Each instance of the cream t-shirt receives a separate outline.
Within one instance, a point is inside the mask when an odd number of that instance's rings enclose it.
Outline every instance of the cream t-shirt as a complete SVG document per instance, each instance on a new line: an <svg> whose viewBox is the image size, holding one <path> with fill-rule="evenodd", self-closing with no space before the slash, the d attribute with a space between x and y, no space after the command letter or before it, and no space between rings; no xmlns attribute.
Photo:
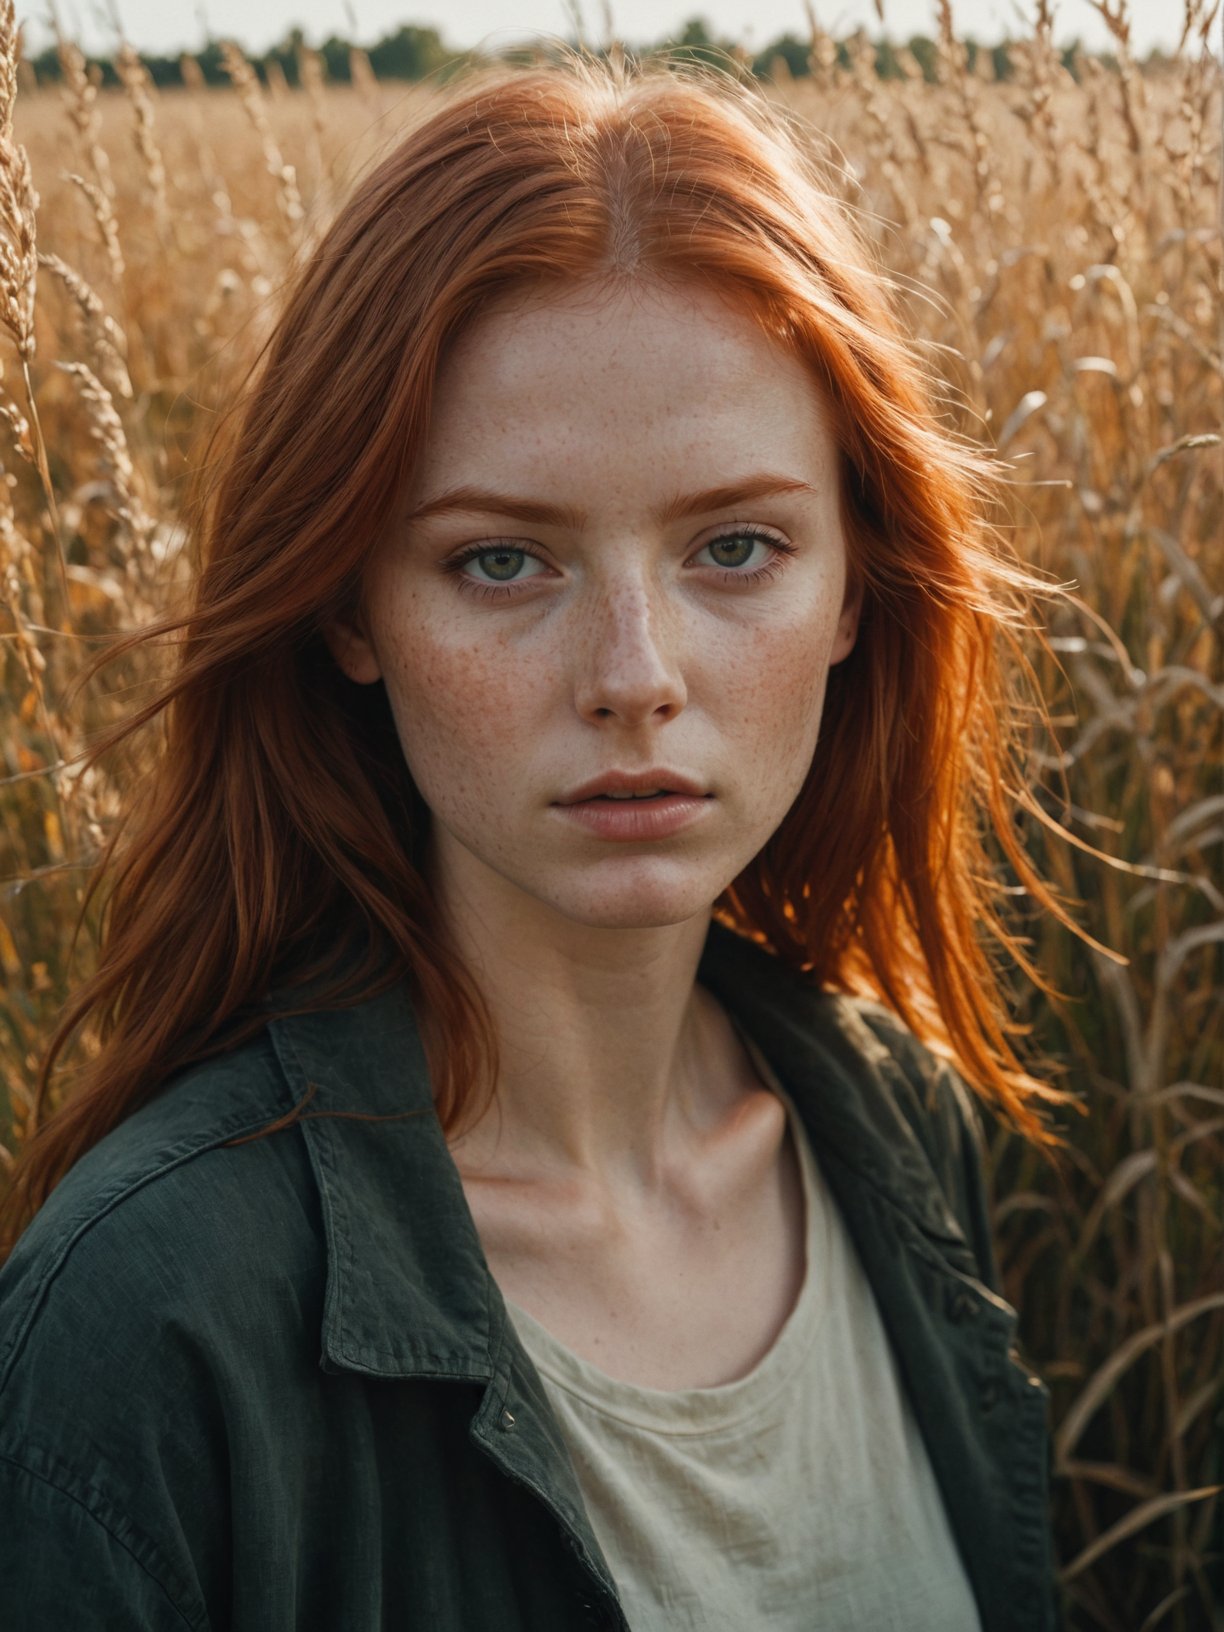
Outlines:
<svg viewBox="0 0 1224 1632"><path fill-rule="evenodd" d="M612 1378L569 1350L524 1310L508 1302L510 1318L541 1376L568 1445L594 1532L609 1564L632 1632L980 1632L980 1622L933 1474L866 1277L818 1167L796 1110L757 1055L758 1069L785 1101L802 1168L806 1215L806 1272L798 1300L769 1352L746 1376L722 1386L664 1392Z"/></svg>

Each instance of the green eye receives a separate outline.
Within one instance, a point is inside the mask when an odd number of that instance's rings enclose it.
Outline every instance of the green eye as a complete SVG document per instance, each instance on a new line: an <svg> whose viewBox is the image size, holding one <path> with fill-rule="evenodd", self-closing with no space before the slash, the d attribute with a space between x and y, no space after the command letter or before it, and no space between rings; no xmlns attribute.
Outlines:
<svg viewBox="0 0 1224 1632"><path fill-rule="evenodd" d="M712 541L707 547L716 565L726 568L737 568L746 565L751 558L758 540L755 536L744 534L733 534Z"/></svg>
<svg viewBox="0 0 1224 1632"><path fill-rule="evenodd" d="M528 558L523 550L499 549L485 552L473 558L473 564L478 565L482 574L490 581L503 582L512 580L518 576Z"/></svg>
<svg viewBox="0 0 1224 1632"><path fill-rule="evenodd" d="M457 573L475 589L491 592L496 587L514 585L548 572L546 565L529 550L506 544L501 544L473 550L450 565L446 570Z"/></svg>
<svg viewBox="0 0 1224 1632"><path fill-rule="evenodd" d="M794 547L785 540L752 525L744 524L709 541L692 559L692 564L718 568L725 574L724 582L753 585L781 571L786 558L794 554Z"/></svg>

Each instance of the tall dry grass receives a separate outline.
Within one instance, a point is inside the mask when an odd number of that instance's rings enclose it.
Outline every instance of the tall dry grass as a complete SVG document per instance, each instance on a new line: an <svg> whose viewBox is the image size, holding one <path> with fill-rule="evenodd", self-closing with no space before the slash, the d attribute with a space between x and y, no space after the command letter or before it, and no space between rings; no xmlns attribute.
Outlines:
<svg viewBox="0 0 1224 1632"><path fill-rule="evenodd" d="M827 134L831 182L866 219L946 391L949 420L995 443L1012 465L1006 521L1024 555L1078 588L1051 628L1056 664L1038 657L1059 737L1035 743L1044 809L1072 830L1070 845L1030 821L1032 848L1118 962L1046 922L1030 924L1040 963L1073 1000L1063 1011L1020 991L1016 1004L1083 1101L1059 1172L1000 1130L992 1139L1001 1258L1028 1355L1054 1392L1056 1534L1073 1629L1183 1632L1220 1623L1221 1339L1222 992L1221 574L1220 83L1205 0L1188 0L1181 53L1159 78L1137 70L1119 0L1101 0L1119 58L1116 70L1082 59L1076 83L1053 48L1050 0L1036 0L1031 36L1012 52L1019 76L1003 85L969 69L949 4L940 4L939 83L877 81L866 40L850 40L848 69L813 21L810 78L776 82L775 94ZM95 914L70 952L88 866L157 741L84 776L75 761L93 733L139 697L150 676L131 662L74 698L71 679L96 641L149 619L181 584L191 558L177 520L185 482L217 412L270 323L287 266L322 227L350 179L430 91L373 84L331 89L307 52L300 93L259 85L236 50L228 60L234 90L155 93L133 52L122 56L122 91L99 96L70 42L63 42L63 90L18 89L12 3L0 5L0 647L6 694L0 798L1 1152L9 1160L32 1129L35 1060L66 989L89 967Z"/></svg>

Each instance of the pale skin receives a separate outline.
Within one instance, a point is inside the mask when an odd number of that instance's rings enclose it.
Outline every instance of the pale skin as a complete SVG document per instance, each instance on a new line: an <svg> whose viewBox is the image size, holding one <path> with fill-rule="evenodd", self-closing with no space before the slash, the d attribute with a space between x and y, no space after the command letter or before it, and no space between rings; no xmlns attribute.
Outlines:
<svg viewBox="0 0 1224 1632"><path fill-rule="evenodd" d="M453 940L482 988L500 1041L496 1109L450 1144L490 1268L504 1293L583 1357L615 1376L659 1389L714 1386L745 1374L768 1350L794 1304L804 1270L802 1187L782 1101L763 1085L722 1008L694 980L714 901L779 826L812 766L828 670L851 652L860 616L839 515L836 445L818 391L803 364L710 290L646 284L522 295L485 313L443 362L425 446L398 524L371 558L360 615L327 630L334 657L355 682L385 682L406 760L432 814L431 867ZM608 839L572 818L575 789L611 771L682 774L701 791L695 817L661 838ZM425 516L416 512L463 487L498 494ZM767 474L782 491L716 493ZM565 512L528 521L504 496ZM677 515L678 499L709 495L693 514Z"/></svg>

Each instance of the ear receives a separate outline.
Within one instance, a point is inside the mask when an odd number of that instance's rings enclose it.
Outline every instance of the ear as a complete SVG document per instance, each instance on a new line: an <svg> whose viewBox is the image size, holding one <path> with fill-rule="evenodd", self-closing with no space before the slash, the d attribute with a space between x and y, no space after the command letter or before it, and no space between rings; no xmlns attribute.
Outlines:
<svg viewBox="0 0 1224 1632"><path fill-rule="evenodd" d="M351 681L361 684L370 684L382 678L382 670L375 648L365 628L361 613L345 617L337 617L327 621L322 627L323 636L336 664Z"/></svg>
<svg viewBox="0 0 1224 1632"><path fill-rule="evenodd" d="M856 642L864 596L862 583L856 575L848 576L845 597L836 632L834 643L830 655L830 664L836 664L848 657Z"/></svg>

